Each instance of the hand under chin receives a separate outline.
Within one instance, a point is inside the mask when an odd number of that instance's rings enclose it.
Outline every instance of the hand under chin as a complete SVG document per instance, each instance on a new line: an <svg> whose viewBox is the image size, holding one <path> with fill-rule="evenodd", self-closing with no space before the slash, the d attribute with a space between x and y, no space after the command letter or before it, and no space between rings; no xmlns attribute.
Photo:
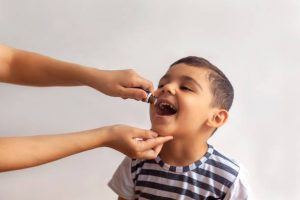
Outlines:
<svg viewBox="0 0 300 200"><path fill-rule="evenodd" d="M171 131L169 128L160 126L152 126L151 130L152 130L157 133L158 133L159 136L172 136L174 135L174 131Z"/></svg>

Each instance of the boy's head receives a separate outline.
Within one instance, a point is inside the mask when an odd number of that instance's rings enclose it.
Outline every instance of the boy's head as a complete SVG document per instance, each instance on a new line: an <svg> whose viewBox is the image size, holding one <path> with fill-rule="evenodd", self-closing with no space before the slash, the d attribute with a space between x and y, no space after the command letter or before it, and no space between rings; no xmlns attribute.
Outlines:
<svg viewBox="0 0 300 200"><path fill-rule="evenodd" d="M228 112L232 104L234 93L232 85L224 74L215 66L208 61L202 58L192 56L181 59L172 64L164 76L160 79L158 88L154 95L158 98L157 104L150 107L150 116L152 124L152 129L162 135L186 136L201 133L211 134L219 127L225 123L228 117Z"/></svg>

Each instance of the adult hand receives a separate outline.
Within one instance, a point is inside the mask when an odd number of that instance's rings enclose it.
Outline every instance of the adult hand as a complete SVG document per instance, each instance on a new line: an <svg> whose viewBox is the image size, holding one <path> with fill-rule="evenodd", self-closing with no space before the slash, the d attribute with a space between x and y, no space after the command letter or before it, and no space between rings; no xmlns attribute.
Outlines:
<svg viewBox="0 0 300 200"><path fill-rule="evenodd" d="M14 137L0 137L0 172L31 167L43 164L81 152L96 148L105 146L110 147L125 154L130 157L134 158L153 159L157 156L160 151L163 144L173 138L171 136L165 137L157 137L156 133L149 130L145 130L127 126L125 125L114 125L95 129L70 133L45 135Z"/></svg>
<svg viewBox="0 0 300 200"><path fill-rule="evenodd" d="M105 146L112 148L123 153L132 158L147 159L152 159L156 158L160 151L164 143L174 138L172 136L158 137L158 134L150 130L146 130L132 127L124 125L114 125L107 128L106 135L106 141Z"/></svg>
<svg viewBox="0 0 300 200"><path fill-rule="evenodd" d="M88 72L87 71L88 76L82 80L83 84L94 88L107 95L117 97L121 97L125 99L130 98L138 100L146 99L147 94L144 90L153 92L154 88L152 82L149 81L143 78L139 75L132 69L122 70L101 70L93 68L87 68Z"/></svg>

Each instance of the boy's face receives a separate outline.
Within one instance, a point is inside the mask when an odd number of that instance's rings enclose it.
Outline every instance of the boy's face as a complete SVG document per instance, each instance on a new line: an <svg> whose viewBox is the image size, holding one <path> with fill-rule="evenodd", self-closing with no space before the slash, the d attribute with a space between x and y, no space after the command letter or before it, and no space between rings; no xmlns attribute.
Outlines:
<svg viewBox="0 0 300 200"><path fill-rule="evenodd" d="M153 130L164 136L168 135L181 136L187 136L187 134L196 134L205 128L206 121L212 114L215 109L211 107L212 97L210 89L210 84L208 78L208 69L191 66L181 63L171 67L159 82L159 85L155 95L158 99L156 104L150 106L150 116Z"/></svg>

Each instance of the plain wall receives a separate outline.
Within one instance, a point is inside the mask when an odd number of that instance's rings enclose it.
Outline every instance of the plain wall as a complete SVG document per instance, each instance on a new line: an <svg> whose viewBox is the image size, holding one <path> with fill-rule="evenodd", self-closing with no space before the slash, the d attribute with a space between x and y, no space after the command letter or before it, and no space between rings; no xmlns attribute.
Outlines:
<svg viewBox="0 0 300 200"><path fill-rule="evenodd" d="M133 68L141 75L156 84L171 63L184 56L193 55L205 57L224 71L231 81L235 89L235 97L229 122L215 133L210 143L230 157L240 161L249 170L249 178L255 199L259 200L300 199L300 168L299 107L300 92L299 88L300 16L300 2L295 0L236 1L162 0L112 0L108 1L100 0L29 0L25 1L9 0L0 0L0 43L14 47L36 52L60 59L103 69L118 69ZM84 87L38 88L4 84L0 84L0 136L16 136L61 133L89 129L117 123L121 123L142 128L150 128L148 105L137 101L108 97L90 88ZM116 195L106 185L111 176L124 156L120 153L106 148L102 148L79 154L41 166L23 170L0 173L0 200L54 200L81 200L116 199Z"/></svg>

